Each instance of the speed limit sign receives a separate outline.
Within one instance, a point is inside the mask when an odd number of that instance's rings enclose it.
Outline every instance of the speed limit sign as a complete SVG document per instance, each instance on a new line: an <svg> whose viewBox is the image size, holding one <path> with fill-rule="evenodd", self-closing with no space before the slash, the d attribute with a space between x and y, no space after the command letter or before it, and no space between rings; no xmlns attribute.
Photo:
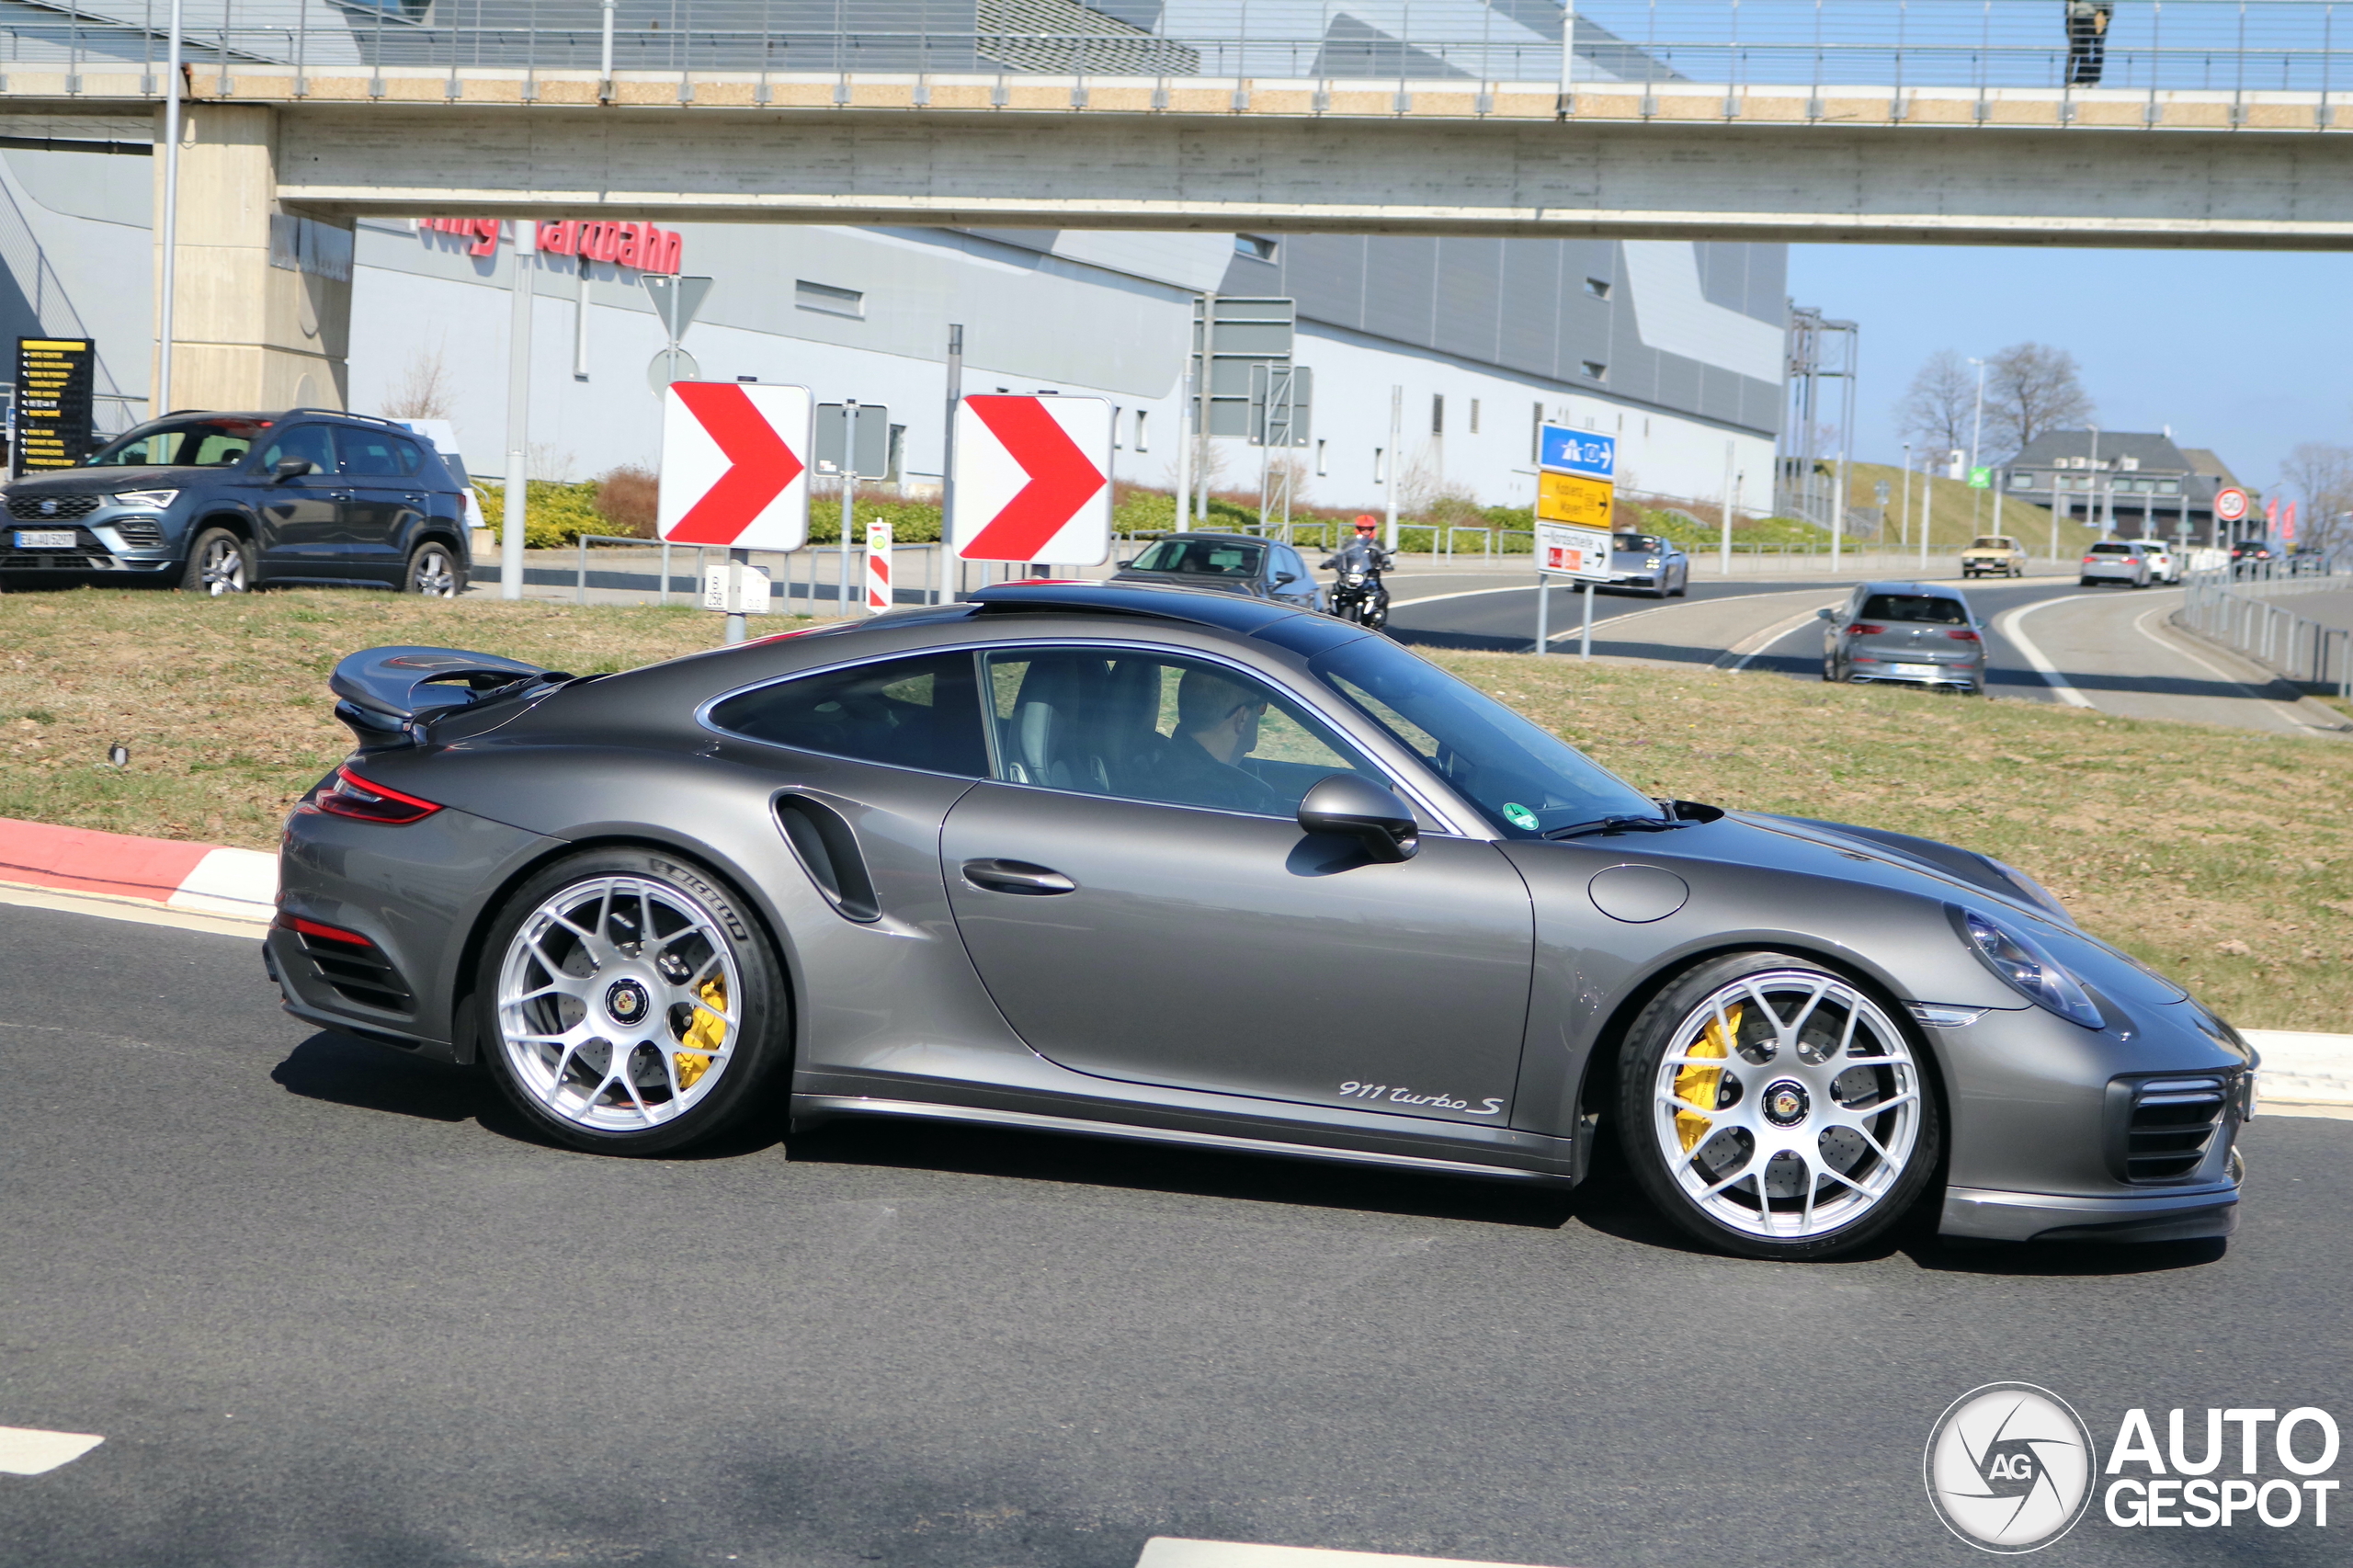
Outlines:
<svg viewBox="0 0 2353 1568"><path fill-rule="evenodd" d="M2213 504L2214 516L2225 523L2235 523L2245 519L2249 511L2249 497L2244 490L2236 487L2225 487L2217 492Z"/></svg>

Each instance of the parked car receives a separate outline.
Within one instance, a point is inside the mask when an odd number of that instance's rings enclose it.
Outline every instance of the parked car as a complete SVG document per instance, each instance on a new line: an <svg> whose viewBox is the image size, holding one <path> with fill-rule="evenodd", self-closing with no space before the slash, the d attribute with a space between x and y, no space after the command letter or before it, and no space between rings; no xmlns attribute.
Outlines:
<svg viewBox="0 0 2353 1568"><path fill-rule="evenodd" d="M2150 563L2152 581L2162 584L2178 584L2182 575L2181 559L2168 543L2161 540L2149 539L2136 541Z"/></svg>
<svg viewBox="0 0 2353 1568"><path fill-rule="evenodd" d="M2008 536L1987 535L1976 538L1959 558L1963 579L1989 575L2015 578L2025 576L2029 558L2015 539Z"/></svg>
<svg viewBox="0 0 2353 1568"><path fill-rule="evenodd" d="M1626 532L1613 536L1610 585L1646 591L1655 597L1683 597L1688 591L1690 561L1681 547L1662 536Z"/></svg>
<svg viewBox="0 0 2353 1568"><path fill-rule="evenodd" d="M298 409L276 414L177 414L140 426L105 444L82 467L19 477L4 487L9 531L0 570L7 578L161 583L217 596L272 584L364 585L449 598L464 591L471 568L463 488L433 449L390 421L325 410Z"/></svg>
<svg viewBox="0 0 2353 1568"><path fill-rule="evenodd" d="M1844 605L1817 612L1825 622L1822 678L1836 682L1888 682L1939 687L1983 695L1985 688L1985 646L1981 625L1960 590L1942 584L1881 582L1859 585Z"/></svg>
<svg viewBox="0 0 2353 1568"><path fill-rule="evenodd" d="M2079 585L2088 586L2120 581L2136 589L2147 586L2154 575L2154 567L2148 556L2138 542L2117 540L2101 540L2089 546L2079 566Z"/></svg>
<svg viewBox="0 0 2353 1568"><path fill-rule="evenodd" d="M1290 545L1248 535L1198 532L1165 535L1131 560L1122 562L1111 580L1142 585L1216 589L1308 609L1321 609L1324 596L1302 557Z"/></svg>

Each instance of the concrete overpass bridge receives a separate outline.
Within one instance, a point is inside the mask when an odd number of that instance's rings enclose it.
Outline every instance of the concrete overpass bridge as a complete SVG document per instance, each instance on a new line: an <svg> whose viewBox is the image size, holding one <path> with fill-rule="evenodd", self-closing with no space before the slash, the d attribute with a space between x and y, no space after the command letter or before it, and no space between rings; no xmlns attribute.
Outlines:
<svg viewBox="0 0 2353 1568"><path fill-rule="evenodd" d="M269 261L272 214L344 224L358 215L608 216L741 222L2329 249L2353 247L2353 0L2123 0L2098 36L2068 35L2060 0L188 0L174 403L268 404L333 361L347 296ZM53 145L153 146L170 86L158 0L17 0L0 17L0 138Z"/></svg>

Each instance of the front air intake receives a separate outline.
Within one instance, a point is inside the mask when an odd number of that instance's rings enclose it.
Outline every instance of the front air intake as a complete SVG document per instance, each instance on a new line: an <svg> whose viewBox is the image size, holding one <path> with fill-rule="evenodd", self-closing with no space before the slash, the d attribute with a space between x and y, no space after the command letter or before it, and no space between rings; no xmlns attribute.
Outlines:
<svg viewBox="0 0 2353 1568"><path fill-rule="evenodd" d="M2121 1092L2123 1120L2120 1154L2123 1179L2137 1184L2170 1182L2192 1176L2204 1164L2226 1119L2233 1098L2234 1074L2200 1074L2124 1081L2114 1086Z"/></svg>

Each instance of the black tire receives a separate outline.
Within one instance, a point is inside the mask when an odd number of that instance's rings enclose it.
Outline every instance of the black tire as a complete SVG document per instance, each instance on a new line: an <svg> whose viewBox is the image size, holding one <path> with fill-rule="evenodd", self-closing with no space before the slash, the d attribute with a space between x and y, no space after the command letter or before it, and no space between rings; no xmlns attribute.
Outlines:
<svg viewBox="0 0 2353 1568"><path fill-rule="evenodd" d="M616 1155L660 1155L710 1142L743 1125L768 1106L791 1058L790 1004L781 965L746 901L707 869L668 852L620 847L583 852L551 865L518 887L494 916L483 947L474 998L482 1051L506 1097L533 1127L575 1148ZM571 915L587 913L594 937L541 917L576 896ZM511 978L517 1036L510 1039L502 1000ZM649 1037L627 1043L616 1066L613 1051L632 1033ZM522 941L528 926L546 946Z"/></svg>
<svg viewBox="0 0 2353 1568"><path fill-rule="evenodd" d="M404 572L403 592L438 598L455 598L466 590L466 574L454 550L438 540L428 540L410 551Z"/></svg>
<svg viewBox="0 0 2353 1568"><path fill-rule="evenodd" d="M247 592L252 588L256 572L253 545L227 528L212 527L199 529L190 544L178 586L184 591L217 597Z"/></svg>
<svg viewBox="0 0 2353 1568"><path fill-rule="evenodd" d="M1630 1028L1620 1057L1617 1139L1640 1189L1664 1217L1703 1244L1735 1255L1788 1261L1821 1260L1868 1246L1903 1221L1924 1197L1941 1159L1941 1115L1926 1051L1896 1011L1843 974L1795 955L1756 950L1700 963L1665 987ZM1733 1024L1730 1040L1720 1040L1719 1016ZM1711 1114L1665 1108L1705 1103Z"/></svg>
<svg viewBox="0 0 2353 1568"><path fill-rule="evenodd" d="M2087 576L2080 576L2079 581L2079 586L2087 587L2095 585L2095 580Z"/></svg>

